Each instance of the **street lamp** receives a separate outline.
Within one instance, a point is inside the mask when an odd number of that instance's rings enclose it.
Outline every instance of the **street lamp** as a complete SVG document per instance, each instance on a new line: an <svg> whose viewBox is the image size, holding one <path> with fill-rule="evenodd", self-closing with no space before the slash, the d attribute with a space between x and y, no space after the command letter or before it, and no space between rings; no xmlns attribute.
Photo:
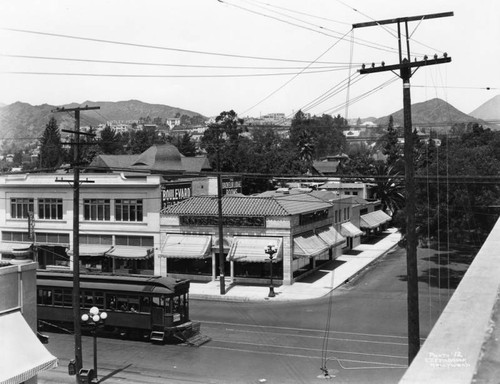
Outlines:
<svg viewBox="0 0 500 384"><path fill-rule="evenodd" d="M273 272L272 268L273 264L273 257L276 252L277 254L277 249L275 245L271 243L264 248L264 252L269 255L270 265L270 284L268 297L275 297L274 287L273 284Z"/></svg>
<svg viewBox="0 0 500 384"><path fill-rule="evenodd" d="M95 382L98 382L97 369L97 336L96 332L98 327L103 325L107 317L107 312L100 312L98 308L94 306L90 309L88 313L84 313L81 317L82 322L87 325L92 326L93 343L94 355L93 354L94 362L94 376Z"/></svg>

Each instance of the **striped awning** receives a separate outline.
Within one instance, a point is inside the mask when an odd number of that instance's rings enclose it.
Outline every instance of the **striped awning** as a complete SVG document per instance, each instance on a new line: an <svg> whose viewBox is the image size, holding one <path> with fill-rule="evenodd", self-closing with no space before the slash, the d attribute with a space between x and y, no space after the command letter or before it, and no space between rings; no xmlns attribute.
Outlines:
<svg viewBox="0 0 500 384"><path fill-rule="evenodd" d="M294 258L311 257L317 256L330 248L330 246L318 236L311 232L298 236L294 237L294 247L293 256Z"/></svg>
<svg viewBox="0 0 500 384"><path fill-rule="evenodd" d="M115 258L119 259L138 260L149 258L153 256L154 254L153 248L146 247L132 246L114 246L104 254L107 257Z"/></svg>
<svg viewBox="0 0 500 384"><path fill-rule="evenodd" d="M0 253L3 254L11 254L15 256L25 256L31 254L32 250L33 243L25 242L0 242Z"/></svg>
<svg viewBox="0 0 500 384"><path fill-rule="evenodd" d="M167 234L164 242L159 254L160 257L173 258L184 258L199 259L206 258L211 256L211 247L212 239L211 235L196 235L174 234Z"/></svg>
<svg viewBox="0 0 500 384"><path fill-rule="evenodd" d="M367 229L372 229L376 228L385 223L391 220L391 217L382 211L381 210L377 210L360 216L360 227Z"/></svg>
<svg viewBox="0 0 500 384"><path fill-rule="evenodd" d="M6 384L15 384L27 381L42 371L57 367L58 363L58 359L49 353L47 349L44 347L19 311L16 311L0 315L0 323L2 350L0 361L0 382Z"/></svg>
<svg viewBox="0 0 500 384"><path fill-rule="evenodd" d="M112 246L110 245L88 244L80 244L79 247L79 256L90 257L97 257L104 256L107 252L111 250ZM73 249L71 249L67 251L67 255L71 257L72 255L73 257Z"/></svg>
<svg viewBox="0 0 500 384"><path fill-rule="evenodd" d="M244 262L270 262L269 255L265 251L268 247L268 245L273 245L277 251L273 256L273 262L276 262L282 259L282 237L251 237L235 236L228 254L227 259L229 261Z"/></svg>
<svg viewBox="0 0 500 384"><path fill-rule="evenodd" d="M334 247L338 245L342 244L346 242L346 239L340 234L336 231L334 227L330 226L330 227L325 228L317 232L317 235L326 243L331 247Z"/></svg>
<svg viewBox="0 0 500 384"><path fill-rule="evenodd" d="M345 237L357 237L362 235L364 233L360 229L350 222L346 222L341 224L341 234Z"/></svg>

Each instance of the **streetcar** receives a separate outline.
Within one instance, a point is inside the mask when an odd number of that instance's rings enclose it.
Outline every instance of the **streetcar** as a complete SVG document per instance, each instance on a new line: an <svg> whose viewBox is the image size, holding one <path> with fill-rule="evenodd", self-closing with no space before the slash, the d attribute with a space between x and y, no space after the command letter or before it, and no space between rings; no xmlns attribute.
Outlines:
<svg viewBox="0 0 500 384"><path fill-rule="evenodd" d="M134 275L96 274L80 274L80 302L81 310L86 311L95 306L108 314L105 324L105 330L119 333L123 335L131 334L135 335L139 334L153 342L186 342L195 335L199 333L199 323L191 322L189 316L189 280L180 280L167 277ZM73 273L69 271L59 271L37 270L37 314L40 325L73 324Z"/></svg>

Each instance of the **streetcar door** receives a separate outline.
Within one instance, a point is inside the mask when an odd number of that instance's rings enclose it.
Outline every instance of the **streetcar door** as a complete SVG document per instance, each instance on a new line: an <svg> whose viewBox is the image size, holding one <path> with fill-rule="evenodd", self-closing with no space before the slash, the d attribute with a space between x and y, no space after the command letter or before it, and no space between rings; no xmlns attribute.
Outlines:
<svg viewBox="0 0 500 384"><path fill-rule="evenodd" d="M152 307L151 312L151 327L153 330L158 328L163 330L165 322L165 312L164 308L160 307Z"/></svg>

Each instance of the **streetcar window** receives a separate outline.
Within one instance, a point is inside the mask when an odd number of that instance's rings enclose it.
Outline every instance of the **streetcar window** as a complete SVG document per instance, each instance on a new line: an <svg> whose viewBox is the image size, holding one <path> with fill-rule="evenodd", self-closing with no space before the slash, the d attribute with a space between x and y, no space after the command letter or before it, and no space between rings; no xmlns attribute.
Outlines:
<svg viewBox="0 0 500 384"><path fill-rule="evenodd" d="M129 306L129 310L132 312L139 312L139 297L137 296L132 296L128 298Z"/></svg>
<svg viewBox="0 0 500 384"><path fill-rule="evenodd" d="M94 292L94 304L100 309L104 309L104 296L103 292Z"/></svg>
<svg viewBox="0 0 500 384"><path fill-rule="evenodd" d="M150 298L148 297L141 297L140 302L140 312L144 312L149 313L151 312L151 305Z"/></svg>
<svg viewBox="0 0 500 384"><path fill-rule="evenodd" d="M180 297L179 296L175 296L173 299L173 307L172 311L175 313L175 312L179 312L181 303L180 301Z"/></svg>
<svg viewBox="0 0 500 384"><path fill-rule="evenodd" d="M120 297L120 295L117 299L117 309L123 311L128 311L129 309L127 297Z"/></svg>
<svg viewBox="0 0 500 384"><path fill-rule="evenodd" d="M93 292L91 291L83 291L82 298L82 305L86 308L90 308L94 305L93 300Z"/></svg>
<svg viewBox="0 0 500 384"><path fill-rule="evenodd" d="M72 291L68 289L64 289L63 292L63 306L70 307L74 306L73 305L73 302Z"/></svg>
<svg viewBox="0 0 500 384"><path fill-rule="evenodd" d="M163 296L154 296L152 300L153 302L153 306L158 306L167 310L169 309L167 308L165 308L165 296L161 295Z"/></svg>
<svg viewBox="0 0 500 384"><path fill-rule="evenodd" d="M38 291L37 300L38 304L47 305L52 305L52 291L49 289L38 289Z"/></svg>
<svg viewBox="0 0 500 384"><path fill-rule="evenodd" d="M53 299L54 305L58 306L62 306L64 305L63 294L63 290L61 289L54 289L54 297Z"/></svg>
<svg viewBox="0 0 500 384"><path fill-rule="evenodd" d="M118 309L117 308L116 304L117 304L116 296L114 295L106 295L106 308L112 310Z"/></svg>

